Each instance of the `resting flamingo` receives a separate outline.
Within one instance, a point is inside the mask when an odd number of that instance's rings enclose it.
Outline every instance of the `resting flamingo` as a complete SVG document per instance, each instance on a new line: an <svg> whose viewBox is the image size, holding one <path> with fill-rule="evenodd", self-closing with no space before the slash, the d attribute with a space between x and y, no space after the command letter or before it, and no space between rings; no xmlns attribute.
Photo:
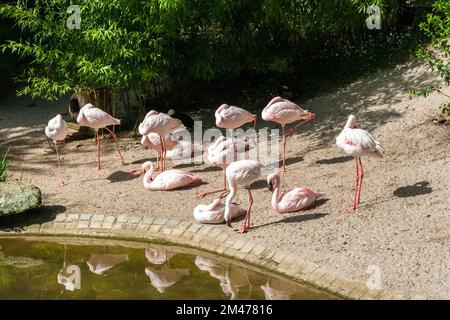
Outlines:
<svg viewBox="0 0 450 320"><path fill-rule="evenodd" d="M280 97L274 97L262 111L262 119L266 121L272 121L280 124L282 128L282 143L283 147L282 156L283 157L282 161L283 163L281 173L284 173L286 170L285 162L286 156L285 157L286 149L286 143L285 126L296 121L304 120L289 130L291 137L295 129L300 125L302 125L314 119L315 119L315 114L303 109L298 105L288 100L284 99Z"/></svg>
<svg viewBox="0 0 450 320"><path fill-rule="evenodd" d="M49 139L51 139L54 141L56 150L60 179L60 184L62 188L65 185L62 176L61 166L57 142L60 141L64 141L67 136L68 130L67 123L63 120L61 115L59 114L50 120L49 120L48 124L45 128L45 133Z"/></svg>
<svg viewBox="0 0 450 320"><path fill-rule="evenodd" d="M124 162L124 158L119 148L118 139L113 131L112 131L106 126L115 125L120 125L120 120L112 117L111 115L89 103L80 109L77 119L77 121L80 125L89 127L95 129L95 135L97 146L97 156L98 154L97 170L100 170L100 140L98 132L98 129L103 128L107 130L111 135L115 141L116 147L120 157L121 164L125 163Z"/></svg>
<svg viewBox="0 0 450 320"><path fill-rule="evenodd" d="M250 228L250 217L253 200L250 188L250 184L256 181L269 167L266 166L255 160L242 160L231 163L226 169L226 175L230 191L226 199L225 206L225 212L224 216L227 226L231 227L231 209L232 201L236 194L238 185L243 185L247 189L249 198L249 205L243 225L239 228L239 232L243 233L248 231Z"/></svg>
<svg viewBox="0 0 450 320"><path fill-rule="evenodd" d="M197 222L205 224L220 224L225 222L224 214L225 210L225 205L221 203L221 199L216 197L213 202L208 205L199 205L195 207L193 212L194 218ZM233 219L246 214L246 211L242 209L239 205L232 203L230 206L230 211L231 217L229 218Z"/></svg>
<svg viewBox="0 0 450 320"><path fill-rule="evenodd" d="M185 127L175 119L166 114L152 110L148 112L143 121L139 126L139 133L142 135L147 135L153 132L158 134L160 138L160 142L162 149L161 156L161 160L162 166L161 171L166 170L166 157L167 147L165 144L164 137L171 133L174 131L174 130Z"/></svg>
<svg viewBox="0 0 450 320"><path fill-rule="evenodd" d="M249 150L254 147L253 143L246 139L238 140L233 143L233 139L228 139L223 136L221 136L215 140L213 144L208 147L207 152L207 159L210 164L222 168L223 172L223 189L202 193L195 196L198 198L203 198L208 195L221 192L227 192L227 186L225 170L229 163L233 162L237 159L240 152L245 152Z"/></svg>
<svg viewBox="0 0 450 320"><path fill-rule="evenodd" d="M350 115L344 128L340 134L336 138L336 143L337 147L347 154L353 156L356 164L356 179L355 192L351 206L349 208L349 212L353 212L360 203L360 198L364 173L361 158L363 156L384 157L384 151L379 142L375 140L371 134L364 130L355 128L356 126L356 118L354 115Z"/></svg>
<svg viewBox="0 0 450 320"><path fill-rule="evenodd" d="M279 213L283 213L296 212L305 209L313 204L318 200L324 196L322 194L309 188L301 188L297 187L289 190L280 194L281 181L281 177L278 173L274 173L267 176L268 189L273 193L271 203L274 210Z"/></svg>
<svg viewBox="0 0 450 320"><path fill-rule="evenodd" d="M231 139L233 139L234 133L234 129L238 128L245 124L249 122L253 122L253 127L255 130L257 116L244 109L234 106L230 106L226 104L222 104L215 112L216 124L217 127L227 129L229 130Z"/></svg>
<svg viewBox="0 0 450 320"><path fill-rule="evenodd" d="M165 191L172 190L189 186L202 184L203 182L202 178L196 174L179 170L171 169L173 170L167 170L158 174L155 178L151 179L155 171L152 161L147 161L142 165L142 169L146 172L143 179L144 188L151 190L158 190Z"/></svg>

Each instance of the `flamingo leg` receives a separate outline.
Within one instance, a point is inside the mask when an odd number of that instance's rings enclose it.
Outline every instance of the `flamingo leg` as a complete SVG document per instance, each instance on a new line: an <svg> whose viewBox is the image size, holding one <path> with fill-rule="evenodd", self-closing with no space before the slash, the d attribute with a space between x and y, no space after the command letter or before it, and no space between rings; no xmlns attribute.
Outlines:
<svg viewBox="0 0 450 320"><path fill-rule="evenodd" d="M282 156L283 166L281 171L279 172L282 173L282 174L286 172L285 160L286 154L286 142L285 127L286 126L282 125L282 144L283 152Z"/></svg>
<svg viewBox="0 0 450 320"><path fill-rule="evenodd" d="M250 222L251 208L253 203L253 199L252 194L250 188L247 188L248 193L249 197L248 196L249 205L246 216L244 222L244 224L239 228L239 232L242 233L243 233L247 232L250 228Z"/></svg>
<svg viewBox="0 0 450 320"><path fill-rule="evenodd" d="M355 157L356 171L356 176L355 191L352 203L348 210L349 212L353 212L356 208L357 199L358 195L359 185L360 181L359 180L359 170L358 159L359 158Z"/></svg>
<svg viewBox="0 0 450 320"><path fill-rule="evenodd" d="M161 164L162 168L161 170L162 172L166 170L166 148L164 139L163 139L160 134L161 151Z"/></svg>
<svg viewBox="0 0 450 320"><path fill-rule="evenodd" d="M96 136L97 148L97 170L100 170L100 138L98 132L98 131L97 129L95 136Z"/></svg>
<svg viewBox="0 0 450 320"><path fill-rule="evenodd" d="M124 158L120 150L118 142L118 139L114 132L109 129L106 127L104 128L110 133L114 140L116 145L116 147L120 157L121 163L122 165L124 162Z"/></svg>
<svg viewBox="0 0 450 320"><path fill-rule="evenodd" d="M57 141L54 141L55 145L56 151L57 156L58 164L60 179L60 184L62 188L65 185L63 180L62 175L60 160L59 154L58 150Z"/></svg>
<svg viewBox="0 0 450 320"><path fill-rule="evenodd" d="M359 190L358 192L357 203L355 204L359 205L360 203L360 198L362 187L363 180L364 174L361 158L361 157L358 158L359 160L360 169L359 174Z"/></svg>
<svg viewBox="0 0 450 320"><path fill-rule="evenodd" d="M156 170L158 171L161 170L160 161L160 152L158 152L157 155L157 165L155 169Z"/></svg>
<svg viewBox="0 0 450 320"><path fill-rule="evenodd" d="M220 196L221 199L228 191L227 186L227 182L226 177L225 170L223 170L223 175L224 179L223 184L224 182L223 189L220 189L208 192L197 194L196 197L197 199L201 199L207 196L208 195L217 193L222 192L222 193Z"/></svg>
<svg viewBox="0 0 450 320"><path fill-rule="evenodd" d="M307 123L315 119L315 116L312 116L312 117L303 121L299 123L289 130L290 137L292 137L294 132L297 128L298 127Z"/></svg>

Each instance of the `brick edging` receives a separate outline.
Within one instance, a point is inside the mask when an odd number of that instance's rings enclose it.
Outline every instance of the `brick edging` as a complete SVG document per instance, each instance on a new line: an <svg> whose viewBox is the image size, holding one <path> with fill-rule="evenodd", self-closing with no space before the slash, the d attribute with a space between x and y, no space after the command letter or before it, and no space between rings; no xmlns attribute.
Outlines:
<svg viewBox="0 0 450 320"><path fill-rule="evenodd" d="M20 235L62 235L128 239L133 240L161 240L185 246L201 249L219 255L239 260L311 285L342 297L350 299L374 299L378 300L391 299L409 299L403 294L393 294L383 289L369 289L363 282L346 279L323 268L314 263L303 261L290 252L272 249L268 246L252 241L248 241L229 229L222 226L204 225L191 221L145 215L137 215L71 214L62 213L55 216L54 220L42 223L37 223L24 226L20 229ZM0 230L0 235L17 235L15 228L14 230Z"/></svg>

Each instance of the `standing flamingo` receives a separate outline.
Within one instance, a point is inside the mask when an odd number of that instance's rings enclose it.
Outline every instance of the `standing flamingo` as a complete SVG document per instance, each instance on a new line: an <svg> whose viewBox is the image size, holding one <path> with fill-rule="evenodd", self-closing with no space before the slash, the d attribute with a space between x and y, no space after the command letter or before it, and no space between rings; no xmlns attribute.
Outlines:
<svg viewBox="0 0 450 320"><path fill-rule="evenodd" d="M279 213L283 213L296 212L304 209L312 205L318 200L323 197L323 195L309 188L301 188L297 187L289 190L280 194L281 181L281 177L278 173L274 173L267 176L268 189L273 192L271 204L275 211Z"/></svg>
<svg viewBox="0 0 450 320"><path fill-rule="evenodd" d="M50 120L49 120L48 124L45 128L45 133L47 137L53 140L55 144L56 151L58 163L59 172L60 176L60 183L61 187L64 186L64 182L62 176L61 166L57 142L65 140L67 136L68 130L67 123L63 120L61 115L59 114Z"/></svg>
<svg viewBox="0 0 450 320"><path fill-rule="evenodd" d="M161 162L162 150L161 140L159 134L158 134L154 132L151 132L147 135L143 135L141 139L141 144L144 146L154 150L157 151L157 165L156 170L160 170L161 166ZM173 137L169 134L164 137L164 146L165 144L167 150L171 150L177 145L178 141Z"/></svg>
<svg viewBox="0 0 450 320"><path fill-rule="evenodd" d="M286 141L285 128L286 124L289 124L296 121L304 120L289 130L291 137L295 129L300 125L302 125L314 119L315 119L315 114L303 109L296 104L288 100L284 99L280 97L274 97L262 111L262 116L263 120L268 121L272 121L280 124L282 128L283 161L283 165L281 173L284 173L286 170L285 162L286 156L285 157Z"/></svg>
<svg viewBox="0 0 450 320"><path fill-rule="evenodd" d="M233 130L240 127L244 124L249 122L253 122L253 127L255 130L257 116L244 109L234 106L230 106L226 104L222 104L215 112L216 124L217 127L227 129L229 130L231 139L233 139L234 134Z"/></svg>
<svg viewBox="0 0 450 320"><path fill-rule="evenodd" d="M163 172L166 168L166 157L167 147L163 138L175 130L184 126L175 119L166 114L151 110L147 114L142 122L139 126L139 133L142 135L147 135L153 132L158 134L160 138L160 143L162 148L161 157L162 168L161 169Z"/></svg>
<svg viewBox="0 0 450 320"><path fill-rule="evenodd" d="M112 117L111 115L89 103L80 109L77 119L77 121L80 125L89 127L95 129L95 135L97 146L97 153L98 159L97 166L97 170L100 170L100 138L98 133L98 129L103 128L107 130L111 135L115 141L116 147L120 157L121 164L125 163L124 162L124 158L120 150L118 140L114 132L110 130L107 126L114 125L120 125L120 120Z"/></svg>
<svg viewBox="0 0 450 320"><path fill-rule="evenodd" d="M215 140L213 144L208 147L207 152L207 158L209 163L216 166L222 168L223 172L223 189L202 193L195 196L198 198L203 198L208 195L220 192L224 192L227 191L227 184L225 170L229 163L236 161L239 152L245 152L249 150L254 147L254 143L246 139L238 140L233 143L233 139L228 139L223 136L221 136ZM242 144L243 148L239 149Z"/></svg>
<svg viewBox="0 0 450 320"><path fill-rule="evenodd" d="M213 202L208 205L199 205L195 207L193 212L194 218L197 222L205 224L220 224L225 222L224 213L225 209L225 205L221 203L221 199L216 197ZM231 219L244 215L247 212L238 205L233 203L230 206Z"/></svg>
<svg viewBox="0 0 450 320"><path fill-rule="evenodd" d="M247 189L249 198L249 207L243 225L239 228L239 232L243 233L248 231L250 228L250 217L253 200L250 188L250 184L256 181L269 167L266 166L255 160L242 160L231 163L226 169L226 175L230 191L226 199L225 206L225 212L224 216L227 226L231 227L231 207L232 201L236 194L237 190L236 190L239 185L243 185Z"/></svg>
<svg viewBox="0 0 450 320"><path fill-rule="evenodd" d="M379 142L375 140L371 134L364 130L355 128L356 126L356 118L354 115L350 115L344 128L340 134L336 138L336 143L337 147L347 154L354 157L356 165L356 181L354 198L348 212L354 211L360 202L360 195L361 193L364 174L361 158L361 156L368 155L366 156L383 157L385 152Z"/></svg>
<svg viewBox="0 0 450 320"><path fill-rule="evenodd" d="M147 161L142 165L142 169L146 172L143 179L144 188L151 190L163 190L167 191L189 186L202 184L203 182L200 176L193 173L173 169L162 172L152 179L152 176L155 170L152 161Z"/></svg>

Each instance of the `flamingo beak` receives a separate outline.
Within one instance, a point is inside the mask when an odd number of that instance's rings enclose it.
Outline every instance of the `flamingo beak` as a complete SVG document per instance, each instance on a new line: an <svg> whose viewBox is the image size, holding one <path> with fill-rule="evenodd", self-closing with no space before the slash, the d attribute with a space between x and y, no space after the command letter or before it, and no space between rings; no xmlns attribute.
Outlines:
<svg viewBox="0 0 450 320"><path fill-rule="evenodd" d="M268 185L268 188L270 192L273 192L274 188L273 190L273 184L271 181Z"/></svg>

